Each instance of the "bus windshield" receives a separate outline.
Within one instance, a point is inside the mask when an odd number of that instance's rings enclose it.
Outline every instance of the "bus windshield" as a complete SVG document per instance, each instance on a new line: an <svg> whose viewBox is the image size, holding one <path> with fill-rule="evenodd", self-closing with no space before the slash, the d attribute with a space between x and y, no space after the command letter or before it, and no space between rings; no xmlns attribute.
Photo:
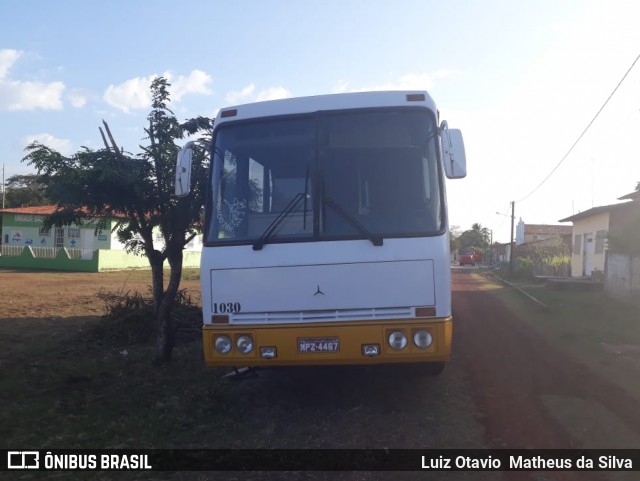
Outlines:
<svg viewBox="0 0 640 481"><path fill-rule="evenodd" d="M275 242L341 239L370 239L435 235L443 232L441 177L437 157L437 129L433 116L423 109L373 110L331 113L223 124L216 133L213 158L212 191L205 242L243 244Z"/></svg>

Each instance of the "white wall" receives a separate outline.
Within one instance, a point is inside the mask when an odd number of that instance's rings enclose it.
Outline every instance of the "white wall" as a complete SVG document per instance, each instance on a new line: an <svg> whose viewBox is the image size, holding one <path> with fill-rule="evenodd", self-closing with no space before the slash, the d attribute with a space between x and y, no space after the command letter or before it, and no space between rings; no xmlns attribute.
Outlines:
<svg viewBox="0 0 640 481"><path fill-rule="evenodd" d="M609 231L609 212L604 212L589 217L577 220L573 222L572 240L572 260L571 267L572 277L578 277L582 276L584 272L585 252L585 235L591 235L595 244L596 240L596 233L602 230ZM593 270L597 270L604 271L605 263L605 252L598 254L594 252L591 259L591 266ZM576 252L576 236L580 236L580 250Z"/></svg>

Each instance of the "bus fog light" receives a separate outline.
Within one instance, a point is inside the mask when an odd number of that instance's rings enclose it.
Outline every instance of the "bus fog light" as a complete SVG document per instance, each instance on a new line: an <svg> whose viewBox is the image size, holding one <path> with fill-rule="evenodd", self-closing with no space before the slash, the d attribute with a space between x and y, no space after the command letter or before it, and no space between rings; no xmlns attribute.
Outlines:
<svg viewBox="0 0 640 481"><path fill-rule="evenodd" d="M260 357L268 359L272 359L277 357L277 348L274 346L265 346L260 348Z"/></svg>
<svg viewBox="0 0 640 481"><path fill-rule="evenodd" d="M401 350L405 348L407 344L407 338L405 334L399 331L395 331L390 333L388 338L388 342L391 348L395 350Z"/></svg>
<svg viewBox="0 0 640 481"><path fill-rule="evenodd" d="M362 352L364 356L369 357L374 357L380 355L380 346L377 344L368 344L366 345L362 345Z"/></svg>
<svg viewBox="0 0 640 481"><path fill-rule="evenodd" d="M433 341L433 337L428 331L424 330L420 330L413 333L413 338L414 344L418 347L423 349L427 348L431 345Z"/></svg>
<svg viewBox="0 0 640 481"><path fill-rule="evenodd" d="M243 335L238 338L236 342L236 346L239 352L243 354L247 354L253 351L254 344L252 337L247 335Z"/></svg>
<svg viewBox="0 0 640 481"><path fill-rule="evenodd" d="M232 342L229 336L222 335L215 338L214 344L216 351L221 354L226 354L230 352L232 347Z"/></svg>

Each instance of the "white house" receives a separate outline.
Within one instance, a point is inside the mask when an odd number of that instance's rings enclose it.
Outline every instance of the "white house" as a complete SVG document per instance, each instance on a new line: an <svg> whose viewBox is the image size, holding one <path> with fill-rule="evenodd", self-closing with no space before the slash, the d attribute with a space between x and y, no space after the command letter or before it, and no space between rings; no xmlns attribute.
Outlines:
<svg viewBox="0 0 640 481"><path fill-rule="evenodd" d="M605 265L607 246L607 238L609 233L621 229L640 213L640 192L634 192L618 199L623 200L631 200L631 202L623 202L616 204L595 207L585 211L560 220L560 222L573 222L572 233L573 238L572 249L572 277L591 276L595 270L605 272Z"/></svg>

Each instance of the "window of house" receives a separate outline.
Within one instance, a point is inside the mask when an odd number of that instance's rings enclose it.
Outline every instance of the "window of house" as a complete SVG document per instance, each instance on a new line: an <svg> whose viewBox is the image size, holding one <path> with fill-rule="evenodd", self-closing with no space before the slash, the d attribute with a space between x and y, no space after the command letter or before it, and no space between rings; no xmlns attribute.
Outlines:
<svg viewBox="0 0 640 481"><path fill-rule="evenodd" d="M604 253L607 231L605 230L599 230L596 234L595 254L600 254Z"/></svg>
<svg viewBox="0 0 640 481"><path fill-rule="evenodd" d="M51 229L42 227L40 228L39 229L39 236L48 237L50 236L50 230Z"/></svg>
<svg viewBox="0 0 640 481"><path fill-rule="evenodd" d="M578 234L574 236L574 245L573 254L576 255L580 255L582 250L582 236Z"/></svg>
<svg viewBox="0 0 640 481"><path fill-rule="evenodd" d="M71 226L68 230L68 237L71 238L79 238L80 236L80 228L71 228Z"/></svg>
<svg viewBox="0 0 640 481"><path fill-rule="evenodd" d="M64 228L55 228L54 240L54 244L56 248L60 248L63 247L64 243Z"/></svg>

